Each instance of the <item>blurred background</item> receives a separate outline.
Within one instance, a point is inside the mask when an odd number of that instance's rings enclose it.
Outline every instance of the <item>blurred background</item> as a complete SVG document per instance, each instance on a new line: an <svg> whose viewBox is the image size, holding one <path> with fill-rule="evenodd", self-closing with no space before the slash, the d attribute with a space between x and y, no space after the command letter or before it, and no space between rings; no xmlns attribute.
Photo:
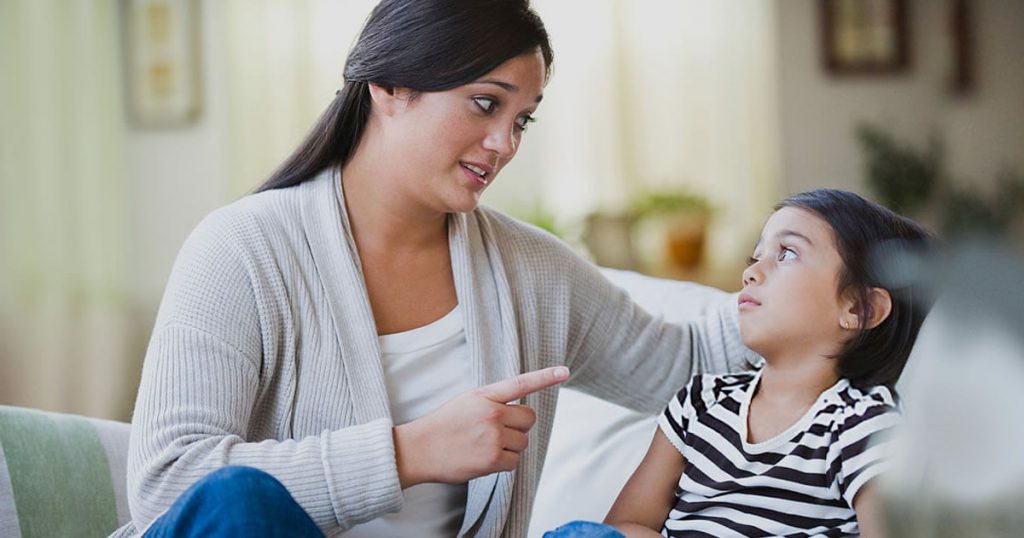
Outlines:
<svg viewBox="0 0 1024 538"><path fill-rule="evenodd" d="M551 35L557 59L545 99L517 157L483 198L485 203L548 229L602 265L737 289L742 267L773 204L785 195L822 186L855 190L911 215L946 236L978 228L1020 246L1024 190L1024 1L1008 0L533 0ZM254 189L292 149L339 88L345 55L374 0L0 0L0 403L127 420L130 416L144 351L167 276L182 241L204 215Z"/></svg>

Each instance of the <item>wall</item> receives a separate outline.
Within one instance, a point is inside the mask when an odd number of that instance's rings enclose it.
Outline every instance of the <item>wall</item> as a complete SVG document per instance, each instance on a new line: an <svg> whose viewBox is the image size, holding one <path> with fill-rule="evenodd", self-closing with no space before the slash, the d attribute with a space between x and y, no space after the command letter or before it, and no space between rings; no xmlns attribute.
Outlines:
<svg viewBox="0 0 1024 538"><path fill-rule="evenodd" d="M1024 170L1024 3L1019 0L979 0L972 2L975 21L976 86L974 94L964 98L951 95L947 88L950 51L946 1L909 0L912 68L907 74L883 77L831 78L821 67L817 0L777 0L780 78L780 101L783 181L788 192L796 192L819 186L830 186L862 191L862 157L852 133L857 122L870 121L891 130L895 135L923 147L933 130L945 136L949 169L956 177L988 184L1001 167L1012 165Z"/></svg>
<svg viewBox="0 0 1024 538"><path fill-rule="evenodd" d="M133 294L140 307L147 308L160 297L177 251L187 235L204 215L227 200L229 183L225 177L227 165L223 140L227 122L224 86L224 60L221 47L216 45L224 19L223 3L219 2L198 2L201 58L202 109L194 123L180 127L149 130L128 126L125 133L125 168L130 192L132 229L130 262Z"/></svg>

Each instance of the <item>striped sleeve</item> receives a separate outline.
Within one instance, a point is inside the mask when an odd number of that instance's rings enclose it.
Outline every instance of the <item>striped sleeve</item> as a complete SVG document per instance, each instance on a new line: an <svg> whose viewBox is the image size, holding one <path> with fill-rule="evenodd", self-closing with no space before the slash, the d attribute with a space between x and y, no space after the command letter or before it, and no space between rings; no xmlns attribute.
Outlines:
<svg viewBox="0 0 1024 538"><path fill-rule="evenodd" d="M701 396L704 376L696 375L691 378L690 382L673 397L659 418L659 427L664 434L677 449L682 452L689 420L696 415L696 405L701 405L700 401L694 402L695 397L699 400Z"/></svg>
<svg viewBox="0 0 1024 538"><path fill-rule="evenodd" d="M901 419L901 414L891 392L883 387L874 387L867 397L855 403L845 415L842 423L838 425L834 435L835 440L830 448L828 468L843 499L852 507L857 494L866 483L886 470L888 450L893 431L898 425Z"/></svg>

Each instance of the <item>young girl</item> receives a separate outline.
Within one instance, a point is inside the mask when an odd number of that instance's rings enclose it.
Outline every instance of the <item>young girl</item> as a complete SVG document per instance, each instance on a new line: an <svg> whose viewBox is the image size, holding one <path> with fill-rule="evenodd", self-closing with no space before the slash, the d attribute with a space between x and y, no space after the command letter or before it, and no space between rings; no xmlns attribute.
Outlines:
<svg viewBox="0 0 1024 538"><path fill-rule="evenodd" d="M785 199L766 223L743 277L743 291L739 297L741 337L744 343L766 359L758 371L728 375L696 375L666 408L646 457L624 487L605 520L627 536L835 536L861 533L873 537L881 533L873 480L883 469L884 434L899 421L899 406L893 387L902 371L925 314L921 299L909 288L884 287L872 263L884 247L924 248L930 239L919 225L855 194L836 190L817 190ZM575 528L590 536L620 536L609 527L583 523Z"/></svg>

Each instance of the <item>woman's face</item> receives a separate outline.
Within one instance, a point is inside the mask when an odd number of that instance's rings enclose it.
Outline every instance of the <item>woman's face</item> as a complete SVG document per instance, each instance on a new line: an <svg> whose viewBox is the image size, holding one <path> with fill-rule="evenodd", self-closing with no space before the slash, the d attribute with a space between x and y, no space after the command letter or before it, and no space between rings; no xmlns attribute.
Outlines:
<svg viewBox="0 0 1024 538"><path fill-rule="evenodd" d="M546 73L542 55L539 49L509 60L471 83L447 91L419 93L401 102L385 124L390 155L381 156L392 161L389 165L400 189L426 207L443 212L468 212L475 208L483 191L494 182L502 168L515 156L525 130L540 102Z"/></svg>
<svg viewBox="0 0 1024 538"><path fill-rule="evenodd" d="M743 273L743 289L739 301L741 338L747 346L769 359L774 355L814 354L819 355L835 354L841 347L844 336L840 323L850 305L838 295L839 276L842 265L831 227L821 218L807 210L785 206L773 214L766 223L747 269Z"/></svg>

